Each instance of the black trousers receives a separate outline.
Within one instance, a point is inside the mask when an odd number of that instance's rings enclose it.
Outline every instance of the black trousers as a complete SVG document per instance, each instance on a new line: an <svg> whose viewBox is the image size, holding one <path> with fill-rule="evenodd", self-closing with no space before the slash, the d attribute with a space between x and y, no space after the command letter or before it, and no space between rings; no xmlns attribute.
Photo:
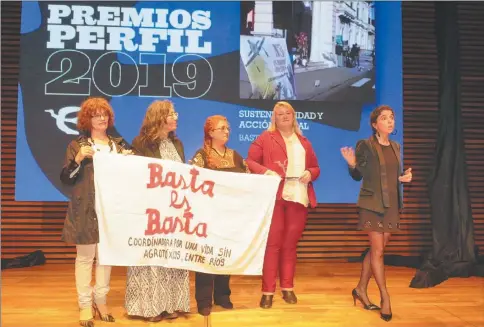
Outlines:
<svg viewBox="0 0 484 327"><path fill-rule="evenodd" d="M230 279L230 275L219 275L196 272L195 277L195 296L197 303L198 308L212 307L213 297L217 303L224 302L228 301L230 296L231 292L229 284Z"/></svg>

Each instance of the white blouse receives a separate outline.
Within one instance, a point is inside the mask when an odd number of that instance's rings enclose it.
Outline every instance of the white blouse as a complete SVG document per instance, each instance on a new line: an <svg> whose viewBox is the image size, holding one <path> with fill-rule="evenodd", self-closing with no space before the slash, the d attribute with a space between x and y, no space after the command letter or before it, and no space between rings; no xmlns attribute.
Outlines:
<svg viewBox="0 0 484 327"><path fill-rule="evenodd" d="M288 161L288 164L286 172L286 177L301 177L306 169L306 152L295 132L289 137L284 139L286 145ZM285 200L299 203L307 207L309 203L308 193L307 189L308 185L294 178L294 179L285 179L282 197Z"/></svg>

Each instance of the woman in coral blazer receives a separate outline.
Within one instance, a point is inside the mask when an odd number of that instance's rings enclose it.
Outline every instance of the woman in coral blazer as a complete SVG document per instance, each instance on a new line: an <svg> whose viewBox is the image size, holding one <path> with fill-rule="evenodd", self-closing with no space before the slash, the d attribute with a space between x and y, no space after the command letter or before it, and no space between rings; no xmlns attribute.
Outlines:
<svg viewBox="0 0 484 327"><path fill-rule="evenodd" d="M273 111L271 126L256 139L250 147L247 160L250 171L257 174L274 174L282 178L277 194L275 206L268 238L263 267L262 296L260 303L261 308L271 308L275 290L277 274L279 274L283 299L288 303L294 304L298 301L293 290L296 261L296 247L306 225L308 206L315 207L317 204L315 192L312 184L319 176L320 170L316 156L312 146L308 139L303 136L298 125L294 109L289 103L281 101L276 104Z"/></svg>

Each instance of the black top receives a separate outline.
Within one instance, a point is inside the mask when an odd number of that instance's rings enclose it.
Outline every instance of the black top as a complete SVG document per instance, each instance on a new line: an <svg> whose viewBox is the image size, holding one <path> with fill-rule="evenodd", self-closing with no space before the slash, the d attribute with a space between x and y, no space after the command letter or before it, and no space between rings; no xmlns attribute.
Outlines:
<svg viewBox="0 0 484 327"><path fill-rule="evenodd" d="M191 161L194 165L205 168L214 170L230 172L243 173L250 173L249 169L241 155L232 149L226 148L224 153L220 153L213 149L210 149L210 161L208 158L206 151L202 148L197 151Z"/></svg>

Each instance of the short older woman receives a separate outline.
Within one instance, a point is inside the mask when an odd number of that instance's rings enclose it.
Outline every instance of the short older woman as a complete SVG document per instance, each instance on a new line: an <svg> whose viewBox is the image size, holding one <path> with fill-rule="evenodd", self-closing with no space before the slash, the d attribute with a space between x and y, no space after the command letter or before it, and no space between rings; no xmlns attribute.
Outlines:
<svg viewBox="0 0 484 327"><path fill-rule="evenodd" d="M192 164L205 168L215 170L228 172L249 173L249 171L242 156L234 150L227 147L226 145L229 139L230 131L230 127L226 117L218 115L207 117L204 127L204 146L196 152L192 160ZM196 272L195 286L198 311L202 316L207 316L211 313L212 301L212 294L215 303L226 309L232 309L233 305L230 299L231 290L229 285L230 275L216 275Z"/></svg>
<svg viewBox="0 0 484 327"><path fill-rule="evenodd" d="M97 245L99 238L98 223L95 208L94 168L92 157L98 152L132 153L122 146L126 144L122 138L113 137L107 133L108 128L112 127L114 123L114 113L108 101L102 98L89 98L82 103L78 115L77 126L82 135L70 143L67 148L65 162L60 177L63 183L72 186L72 190L62 234L62 240L68 243L76 245L75 275L78 300L80 311L80 326L94 327L93 312L98 313L102 320L108 322L115 322L107 305L106 298L110 288L110 281L111 267L102 265L96 259L96 267L95 274L96 278L94 290L91 288L92 268L97 251Z"/></svg>

